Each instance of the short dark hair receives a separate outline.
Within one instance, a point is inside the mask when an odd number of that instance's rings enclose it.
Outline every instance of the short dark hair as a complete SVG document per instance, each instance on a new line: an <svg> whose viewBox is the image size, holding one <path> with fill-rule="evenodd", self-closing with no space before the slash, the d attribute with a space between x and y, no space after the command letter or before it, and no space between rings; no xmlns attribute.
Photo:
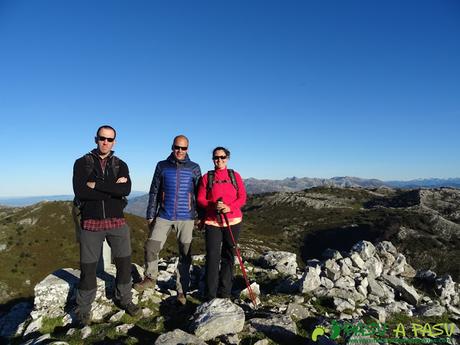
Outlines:
<svg viewBox="0 0 460 345"><path fill-rule="evenodd" d="M212 152L212 156L214 156L216 151L220 150L224 151L228 159L229 157L230 159L230 152L227 148L219 146L215 148L214 148Z"/></svg>
<svg viewBox="0 0 460 345"><path fill-rule="evenodd" d="M114 138L116 138L116 130L112 127L108 125L104 125L100 126L97 130L96 135L97 138L99 135L99 133L101 129L108 129L113 130L114 134Z"/></svg>

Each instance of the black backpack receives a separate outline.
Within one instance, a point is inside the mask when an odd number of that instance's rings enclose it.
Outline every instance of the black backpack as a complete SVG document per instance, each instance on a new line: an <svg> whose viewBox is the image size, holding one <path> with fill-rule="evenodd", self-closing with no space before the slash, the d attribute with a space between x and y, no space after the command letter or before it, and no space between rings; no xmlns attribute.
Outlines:
<svg viewBox="0 0 460 345"><path fill-rule="evenodd" d="M207 192L208 194L211 190L214 183L215 174L215 170L209 170L207 174L208 178L207 185ZM238 185L235 176L234 170L232 169L227 169L230 180L232 184L238 193L238 189L239 191Z"/></svg>

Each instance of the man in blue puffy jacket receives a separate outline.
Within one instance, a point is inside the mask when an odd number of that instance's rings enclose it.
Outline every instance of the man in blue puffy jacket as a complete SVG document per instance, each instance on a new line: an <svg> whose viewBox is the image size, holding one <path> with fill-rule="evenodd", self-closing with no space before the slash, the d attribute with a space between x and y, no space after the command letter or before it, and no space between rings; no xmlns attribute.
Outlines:
<svg viewBox="0 0 460 345"><path fill-rule="evenodd" d="M156 167L150 189L146 217L151 230L145 246L145 278L133 287L140 292L147 288L155 287L156 280L158 273L158 266L159 254L164 245L171 230L175 231L179 249L179 261L176 272L177 276L177 300L182 306L186 304L186 296L190 279L189 270L191 262L191 245L194 222L196 215L196 194L201 172L199 165L191 161L188 156L189 140L183 135L178 135L173 139L172 152L167 159L159 162Z"/></svg>

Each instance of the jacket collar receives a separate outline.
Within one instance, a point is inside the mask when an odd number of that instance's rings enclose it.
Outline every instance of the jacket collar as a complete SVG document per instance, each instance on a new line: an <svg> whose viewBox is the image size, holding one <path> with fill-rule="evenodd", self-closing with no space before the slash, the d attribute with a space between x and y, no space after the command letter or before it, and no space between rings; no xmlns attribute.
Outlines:
<svg viewBox="0 0 460 345"><path fill-rule="evenodd" d="M187 152L185 159L183 160L177 160L173 152L170 152L172 153L168 156L167 160L175 164L182 164L186 163L190 161L190 159Z"/></svg>
<svg viewBox="0 0 460 345"><path fill-rule="evenodd" d="M97 158L99 160L101 160L100 156L99 156L97 148L93 149L90 153L91 154ZM114 153L114 151L111 151L107 157L105 158L108 160L113 157Z"/></svg>

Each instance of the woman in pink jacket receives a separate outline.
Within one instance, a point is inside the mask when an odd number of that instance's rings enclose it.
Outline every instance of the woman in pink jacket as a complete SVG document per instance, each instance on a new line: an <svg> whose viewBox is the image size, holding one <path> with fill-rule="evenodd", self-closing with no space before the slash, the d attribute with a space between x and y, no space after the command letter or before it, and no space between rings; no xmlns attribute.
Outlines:
<svg viewBox="0 0 460 345"><path fill-rule="evenodd" d="M204 175L199 185L197 201L199 206L206 210L205 219L206 259L206 272L205 281L206 285L205 296L208 301L216 297L225 298L230 298L234 271L234 262L235 248L225 220L225 215L228 220L234 239L238 241L242 223L242 216L241 207L246 203L246 191L241 176L236 172L226 167L230 156L230 151L223 147L216 147L213 151L214 170L210 171Z"/></svg>

